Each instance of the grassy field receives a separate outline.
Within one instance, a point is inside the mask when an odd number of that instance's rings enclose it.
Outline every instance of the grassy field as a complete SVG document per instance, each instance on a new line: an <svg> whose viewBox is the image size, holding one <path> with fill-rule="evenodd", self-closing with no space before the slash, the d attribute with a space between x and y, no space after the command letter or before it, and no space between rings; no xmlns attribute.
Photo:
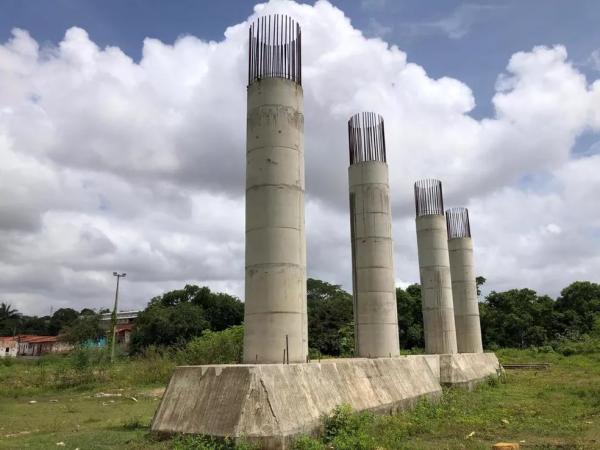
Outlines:
<svg viewBox="0 0 600 450"><path fill-rule="evenodd" d="M531 351L502 350L497 353L503 362L522 362L543 361L552 363L551 369L542 371L509 371L501 382L482 385L474 392L468 393L458 389L448 389L439 405L421 404L415 410L392 417L375 417L368 414L352 414L343 409L325 421L325 434L320 440L304 438L296 446L303 449L335 448L340 449L489 449L493 443L501 441L519 442L524 449L600 449L600 354L563 356L555 353L539 353ZM0 365L0 449L48 449L53 448L78 449L192 449L215 448L197 439L190 438L159 441L149 436L148 427L159 401L158 396L172 365L167 361L159 359L153 361L136 361L122 362L115 368L98 369L86 364L76 369L77 362L17 363L10 366Z"/></svg>

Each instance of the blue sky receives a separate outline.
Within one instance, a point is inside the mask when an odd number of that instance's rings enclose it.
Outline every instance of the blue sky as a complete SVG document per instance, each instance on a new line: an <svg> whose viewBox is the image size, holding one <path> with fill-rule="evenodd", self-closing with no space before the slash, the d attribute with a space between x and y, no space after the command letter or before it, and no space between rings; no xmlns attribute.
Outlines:
<svg viewBox="0 0 600 450"><path fill-rule="evenodd" d="M431 77L451 76L465 82L475 93L477 104L472 114L476 117L490 116L492 112L491 100L497 75L502 72L510 56L517 51L528 50L537 45L565 44L570 58L587 77L595 78L600 70L589 61L591 53L600 46L600 3L596 0L539 0L471 1L449 0L332 0L352 21L353 25L371 36L380 36L407 52L409 60L423 66ZM184 0L0 0L0 40L7 40L13 27L28 29L37 41L57 44L64 36L65 30L74 25L87 29L91 39L101 46L116 45L137 61L141 56L142 42L145 37L154 37L171 44L181 35L190 34L203 39L220 41L227 26L243 21L250 15L256 2L244 0L212 1ZM588 144L590 138L581 145Z"/></svg>
<svg viewBox="0 0 600 450"><path fill-rule="evenodd" d="M26 313L46 312L49 307L110 307L116 270L129 273L123 288L123 307L141 308L152 296L193 283L240 295L244 295L244 178L246 55L248 18L254 13L254 1L65 0L0 0L0 298ZM373 110L384 116L392 200L396 284L402 286L418 281L412 184L418 178L436 177L444 181L445 205L469 207L478 273L488 278L487 290L529 287L554 297L573 280L600 281L600 208L594 208L600 180L600 1L448 1L338 0L303 4L274 0L261 13L287 13L303 26L303 82L305 109L307 275L351 288L347 180L347 118L358 111Z"/></svg>

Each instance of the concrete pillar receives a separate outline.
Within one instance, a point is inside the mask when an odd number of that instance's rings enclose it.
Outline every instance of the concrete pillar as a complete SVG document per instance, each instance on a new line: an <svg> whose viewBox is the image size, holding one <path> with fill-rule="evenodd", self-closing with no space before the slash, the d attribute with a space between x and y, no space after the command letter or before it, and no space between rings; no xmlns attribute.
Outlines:
<svg viewBox="0 0 600 450"><path fill-rule="evenodd" d="M391 236L391 221L390 194L385 149L383 118L370 112L354 115L349 121L350 164L349 170L350 209L355 333L355 354L360 357L386 357L399 355L399 339L393 263L393 244Z"/></svg>
<svg viewBox="0 0 600 450"><path fill-rule="evenodd" d="M416 224L418 253L420 271L422 304L425 344L425 353L430 354L448 354L457 353L457 347L450 268L446 225L444 216L442 186L439 180L426 179L415 182Z"/></svg>
<svg viewBox="0 0 600 450"><path fill-rule="evenodd" d="M473 249L468 212L467 208L453 208L446 211L446 217L448 237L449 258L451 272L455 322L456 326L457 348L459 353L483 353L477 293L476 280L473 259Z"/></svg>
<svg viewBox="0 0 600 450"><path fill-rule="evenodd" d="M259 18L250 28L250 58L247 106L246 202L245 324L244 343L244 363L259 363L306 362L308 353L306 299L306 248L304 224L304 188L303 95L300 74L300 27L284 15Z"/></svg>

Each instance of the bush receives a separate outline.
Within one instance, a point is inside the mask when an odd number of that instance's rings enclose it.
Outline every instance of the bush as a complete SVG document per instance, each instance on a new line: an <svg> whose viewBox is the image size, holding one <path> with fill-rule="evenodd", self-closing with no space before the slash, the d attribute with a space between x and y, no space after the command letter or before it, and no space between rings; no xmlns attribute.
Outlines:
<svg viewBox="0 0 600 450"><path fill-rule="evenodd" d="M217 332L208 330L204 331L200 337L191 340L184 349L181 354L182 358L186 363L198 365L205 364L223 364L238 363L242 361L243 347L243 336L244 332L242 324Z"/></svg>
<svg viewBox="0 0 600 450"><path fill-rule="evenodd" d="M3 366L8 367L12 366L14 363L13 358L9 357L5 357L5 358L0 359L0 362Z"/></svg>
<svg viewBox="0 0 600 450"><path fill-rule="evenodd" d="M322 450L326 448L324 444L323 444L318 440L314 438L307 436L303 435L298 438L293 442L292 449L295 450Z"/></svg>
<svg viewBox="0 0 600 450"><path fill-rule="evenodd" d="M176 364L176 357L173 351L165 347L149 346L142 351L142 353L131 358L134 368L125 372L128 374L129 382L133 385L151 385L167 383L171 375Z"/></svg>
<svg viewBox="0 0 600 450"><path fill-rule="evenodd" d="M371 431L376 419L373 414L368 412L353 413L350 405L342 405L334 409L331 415L324 417L323 441L336 449L343 450L347 449L352 450L370 449L375 447L375 439Z"/></svg>
<svg viewBox="0 0 600 450"><path fill-rule="evenodd" d="M555 344L555 351L565 356L584 354L600 353L600 339L591 338L585 335L581 340L575 341L560 341Z"/></svg>
<svg viewBox="0 0 600 450"><path fill-rule="evenodd" d="M237 443L233 440L228 438L224 439L220 439L207 436L197 435L184 435L176 438L173 443L173 450L257 450L256 446L243 442Z"/></svg>

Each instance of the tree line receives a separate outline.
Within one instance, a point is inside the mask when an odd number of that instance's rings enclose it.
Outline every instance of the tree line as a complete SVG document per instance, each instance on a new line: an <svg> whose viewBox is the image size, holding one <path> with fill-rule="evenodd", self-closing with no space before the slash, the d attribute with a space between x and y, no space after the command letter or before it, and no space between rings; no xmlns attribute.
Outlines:
<svg viewBox="0 0 600 450"><path fill-rule="evenodd" d="M64 336L68 340L78 341L80 335L84 335L90 338L94 338L102 336L105 332L100 328L100 318L99 313L108 312L108 309L97 312L89 308L85 308L80 311L70 308L63 308L57 309L53 314L42 316L30 316L22 314L6 302L0 302L0 336L27 335L35 335L56 336L60 334Z"/></svg>
<svg viewBox="0 0 600 450"><path fill-rule="evenodd" d="M551 345L557 341L583 339L589 336L600 336L600 284L584 281L577 281L564 288L556 300L529 289L514 289L502 292L492 292L480 300L479 306L484 347L491 350L502 347L526 347ZM224 293L212 292L209 288L187 285L182 289L171 291L151 299L136 321L131 344L131 352L140 352L149 346L168 347L182 347L193 338L209 332L218 332L243 323L244 305L238 298ZM352 356L354 349L353 296L337 285L309 277L307 284L308 332L311 357L322 355L337 356ZM107 333L99 325L99 314L87 308L79 312L69 308L58 309L53 315L41 317L21 315L6 303L0 303L0 335L27 334L61 335L65 340L75 343L97 338ZM396 288L400 347L406 350L424 349L420 285L412 284L405 289ZM477 277L478 292L486 278Z"/></svg>

